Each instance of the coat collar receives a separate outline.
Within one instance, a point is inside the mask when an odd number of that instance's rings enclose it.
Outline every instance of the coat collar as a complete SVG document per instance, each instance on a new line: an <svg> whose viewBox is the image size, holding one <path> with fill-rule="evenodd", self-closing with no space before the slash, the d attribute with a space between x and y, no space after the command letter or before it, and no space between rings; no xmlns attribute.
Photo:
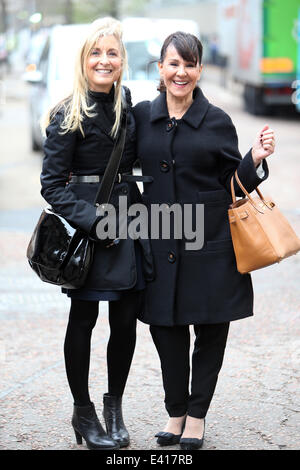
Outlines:
<svg viewBox="0 0 300 470"><path fill-rule="evenodd" d="M113 125L114 120L113 99L113 95L109 94L104 96L106 94L100 93L88 92L88 104L89 106L95 103L96 105L92 112L96 114L90 118L89 117L89 122L91 122L103 132L111 139L113 139L110 133Z"/></svg>
<svg viewBox="0 0 300 470"><path fill-rule="evenodd" d="M195 128L198 128L205 116L209 106L209 102L199 87L194 89L194 100L192 104L182 118L186 123ZM170 118L167 107L166 98L166 92L161 92L159 96L151 102L150 121L153 122L164 118L166 119Z"/></svg>

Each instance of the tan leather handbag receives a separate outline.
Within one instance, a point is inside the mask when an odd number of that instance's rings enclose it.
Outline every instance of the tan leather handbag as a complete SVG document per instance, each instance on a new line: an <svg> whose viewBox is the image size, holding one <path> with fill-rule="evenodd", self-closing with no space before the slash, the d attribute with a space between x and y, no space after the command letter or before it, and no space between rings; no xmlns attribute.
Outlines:
<svg viewBox="0 0 300 470"><path fill-rule="evenodd" d="M259 197L251 197L240 181L236 171L231 180L231 185L232 203L228 211L229 222L238 271L243 274L271 265L300 251L300 240L289 223L279 210L273 200L269 198L265 199L258 188L255 189ZM234 188L234 177L242 190L246 197L238 200L236 200Z"/></svg>

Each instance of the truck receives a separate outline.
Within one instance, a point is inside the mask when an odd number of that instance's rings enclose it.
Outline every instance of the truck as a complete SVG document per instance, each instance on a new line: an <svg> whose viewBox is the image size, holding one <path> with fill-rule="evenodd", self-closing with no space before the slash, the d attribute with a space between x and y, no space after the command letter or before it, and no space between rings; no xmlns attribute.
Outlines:
<svg viewBox="0 0 300 470"><path fill-rule="evenodd" d="M243 97L246 110L255 115L268 114L279 109L295 107L299 110L295 97L299 92L297 72L299 68L299 33L299 22L300 0L222 0L218 2L219 48L220 54L226 58L227 65L229 74L233 80L243 84Z"/></svg>

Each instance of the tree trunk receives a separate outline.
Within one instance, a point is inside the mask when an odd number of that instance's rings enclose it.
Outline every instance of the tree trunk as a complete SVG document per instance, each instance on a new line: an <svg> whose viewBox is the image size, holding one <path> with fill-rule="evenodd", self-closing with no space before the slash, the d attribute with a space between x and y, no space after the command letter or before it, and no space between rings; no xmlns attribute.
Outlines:
<svg viewBox="0 0 300 470"><path fill-rule="evenodd" d="M73 22L73 9L72 0L65 0L65 23L68 24L72 24Z"/></svg>
<svg viewBox="0 0 300 470"><path fill-rule="evenodd" d="M7 9L5 0L0 0L1 10L1 19L0 32L4 32L7 30L8 24Z"/></svg>
<svg viewBox="0 0 300 470"><path fill-rule="evenodd" d="M117 18L118 18L119 12L119 0L110 0L109 5L110 3L110 9L109 13L112 17Z"/></svg>

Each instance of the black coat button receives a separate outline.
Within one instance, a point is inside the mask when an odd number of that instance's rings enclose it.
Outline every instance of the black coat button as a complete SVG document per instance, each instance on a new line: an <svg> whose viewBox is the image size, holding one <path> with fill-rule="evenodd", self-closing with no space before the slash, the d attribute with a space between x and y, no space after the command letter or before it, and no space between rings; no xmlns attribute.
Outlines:
<svg viewBox="0 0 300 470"><path fill-rule="evenodd" d="M168 256L168 260L170 263L174 263L176 260L176 258L173 252L169 252Z"/></svg>
<svg viewBox="0 0 300 470"><path fill-rule="evenodd" d="M169 163L165 160L164 160L160 162L160 168L162 172L168 172L170 168Z"/></svg>
<svg viewBox="0 0 300 470"><path fill-rule="evenodd" d="M171 119L167 121L166 131L169 132L177 126L177 122L175 118L171 118Z"/></svg>
<svg viewBox="0 0 300 470"><path fill-rule="evenodd" d="M128 190L125 186L122 190L123 195L124 194L128 194Z"/></svg>

